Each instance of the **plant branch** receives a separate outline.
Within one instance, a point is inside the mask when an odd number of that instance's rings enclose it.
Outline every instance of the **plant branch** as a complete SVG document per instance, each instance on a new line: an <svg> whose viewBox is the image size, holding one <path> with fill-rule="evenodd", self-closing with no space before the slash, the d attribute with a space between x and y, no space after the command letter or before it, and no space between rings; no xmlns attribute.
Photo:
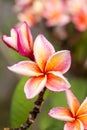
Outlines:
<svg viewBox="0 0 87 130"><path fill-rule="evenodd" d="M15 128L4 128L4 130L25 130L31 126L34 122L38 114L39 112L40 114L40 108L43 101L43 97L46 90L46 88L44 88L43 91L41 91L37 99L34 103L34 107L32 111L30 111L30 114L25 123L20 126L21 127Z"/></svg>

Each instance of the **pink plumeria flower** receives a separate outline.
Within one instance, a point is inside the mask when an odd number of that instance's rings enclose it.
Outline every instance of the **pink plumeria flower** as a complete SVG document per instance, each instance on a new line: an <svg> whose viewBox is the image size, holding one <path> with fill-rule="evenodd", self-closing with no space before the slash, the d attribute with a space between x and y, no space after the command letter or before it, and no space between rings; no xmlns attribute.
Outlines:
<svg viewBox="0 0 87 130"><path fill-rule="evenodd" d="M70 14L71 20L75 25L76 29L80 30L78 31L83 31L87 29L87 0L70 0L66 2L67 4L66 3L68 12Z"/></svg>
<svg viewBox="0 0 87 130"><path fill-rule="evenodd" d="M83 10L84 5L86 4L85 1L86 0L67 0L66 2L66 6L68 13L74 15L78 13L82 8Z"/></svg>
<svg viewBox="0 0 87 130"><path fill-rule="evenodd" d="M25 21L28 23L30 27L31 27L37 24L37 21L33 12L31 11L33 10L27 9L22 12L18 13L18 15L17 16L20 22L18 23Z"/></svg>
<svg viewBox="0 0 87 130"><path fill-rule="evenodd" d="M73 16L72 17L72 21L75 25L78 30L81 31L85 31L87 28L87 10L81 10L80 12Z"/></svg>
<svg viewBox="0 0 87 130"><path fill-rule="evenodd" d="M39 34L36 38L34 44L34 52L35 62L31 61L23 61L16 64L10 67L8 67L8 69L16 73L27 76L31 76L31 77L26 83L24 87L24 91L26 95L27 98L30 99L34 97L40 93L43 89L45 87L52 91L58 92L63 91L71 87L70 86L70 85L66 78L62 75L67 72L70 67L71 63L71 59L70 52L67 50L66 50L55 52L54 48L50 42L41 34Z"/></svg>
<svg viewBox="0 0 87 130"><path fill-rule="evenodd" d="M68 22L69 24L70 19L68 15L67 14L66 10L65 9L65 3L64 5L63 1L59 0L46 0L45 7L44 12L43 10L43 15L44 17L47 21L47 26L58 26L56 25L61 26L63 26L67 24Z"/></svg>
<svg viewBox="0 0 87 130"><path fill-rule="evenodd" d="M62 107L57 107L50 110L49 115L54 118L60 120L68 122L64 125L64 130L84 130L84 129L86 130L87 128L87 98L83 101L81 105L80 104L76 97L75 96L70 90L66 90L66 96L68 104L70 109Z"/></svg>
<svg viewBox="0 0 87 130"><path fill-rule="evenodd" d="M31 0L15 0L16 4L20 6L24 6L31 3L33 1Z"/></svg>
<svg viewBox="0 0 87 130"><path fill-rule="evenodd" d="M23 56L31 58L33 60L34 59L33 52L33 40L31 32L27 23L25 21L21 26L17 28L17 27L11 29L11 36L3 35L2 40L3 38L4 43L11 48L15 50L21 54Z"/></svg>
<svg viewBox="0 0 87 130"><path fill-rule="evenodd" d="M44 0L33 0L31 4L28 4L27 6L23 6L25 7L24 9L20 4L21 8L23 8L22 11L21 10L19 11L17 16L19 20L19 21L24 22L22 21L27 21L29 25L29 26L33 26L37 24L37 23L41 21L42 17L42 13L44 6ZM17 6L16 7L17 9Z"/></svg>
<svg viewBox="0 0 87 130"><path fill-rule="evenodd" d="M19 12L25 10L25 8L29 7L30 5L31 7L32 1L33 0L15 0L15 4L16 3L13 9L15 12Z"/></svg>

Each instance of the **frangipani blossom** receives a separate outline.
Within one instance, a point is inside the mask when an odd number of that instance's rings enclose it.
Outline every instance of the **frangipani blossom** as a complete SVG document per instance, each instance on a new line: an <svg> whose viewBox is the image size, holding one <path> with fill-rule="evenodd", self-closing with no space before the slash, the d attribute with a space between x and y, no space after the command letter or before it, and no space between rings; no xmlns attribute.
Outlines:
<svg viewBox="0 0 87 130"><path fill-rule="evenodd" d="M81 9L82 11L82 8L83 10L85 3L86 5L85 0L66 0L66 5L68 13L74 15L78 13L78 11L79 13Z"/></svg>
<svg viewBox="0 0 87 130"><path fill-rule="evenodd" d="M20 6L24 6L31 3L33 1L31 0L15 0L16 4Z"/></svg>
<svg viewBox="0 0 87 130"><path fill-rule="evenodd" d="M76 27L79 31L83 31L87 29L87 8L86 10L82 10L78 13L73 16L72 17L72 21L75 25Z"/></svg>
<svg viewBox="0 0 87 130"><path fill-rule="evenodd" d="M41 21L42 17L42 13L44 6L44 0L33 0L31 4L28 4L25 8L21 7L23 8L22 11L19 11L17 16L18 16L19 21L24 22L22 21L27 21L29 25L29 26L33 26L37 24L37 23ZM17 8L16 5L15 8Z"/></svg>
<svg viewBox="0 0 87 130"><path fill-rule="evenodd" d="M20 0L15 0L15 3L14 10L17 14L17 16L20 22L27 21L30 27L35 26L38 22L39 24L42 20L46 21L42 23L46 23L45 25L49 27L62 27L71 22L73 22L73 24L75 24L76 29L80 31L84 31L87 27L87 0L24 0L26 1ZM84 11L85 9L86 11Z"/></svg>
<svg viewBox="0 0 87 130"><path fill-rule="evenodd" d="M63 26L70 22L70 18L65 9L65 5L66 6L62 0L46 0L45 7L43 13L43 15L46 20L47 26L58 26L56 25L60 26Z"/></svg>
<svg viewBox="0 0 87 130"><path fill-rule="evenodd" d="M62 107L57 107L50 110L49 115L54 118L60 120L65 121L67 122L64 127L64 130L84 130L84 129L86 130L87 128L87 98L83 101L81 105L80 104L76 97L75 96L70 90L66 90L66 96L69 107L69 109Z"/></svg>
<svg viewBox="0 0 87 130"><path fill-rule="evenodd" d="M15 4L16 3L13 9L15 12L19 12L25 10L25 8L29 7L30 5L31 7L32 1L33 0L15 0Z"/></svg>
<svg viewBox="0 0 87 130"><path fill-rule="evenodd" d="M83 31L87 29L87 0L70 0L66 2L67 4L67 8L69 15L70 13L71 20L75 25L76 29L80 31Z"/></svg>
<svg viewBox="0 0 87 130"><path fill-rule="evenodd" d="M11 36L3 35L2 40L3 38L4 43L11 48L15 50L21 54L23 56L31 58L33 60L34 59L33 52L33 40L31 32L27 23L25 22L18 28L16 27L11 29Z"/></svg>
<svg viewBox="0 0 87 130"><path fill-rule="evenodd" d="M34 44L34 52L35 62L31 61L23 61L16 64L10 67L8 67L8 69L16 73L27 76L31 76L31 77L26 83L24 87L24 91L26 95L27 98L30 99L34 97L42 91L44 87L48 88L49 90L58 92L63 91L71 87L70 86L70 85L66 78L62 75L67 72L70 67L71 63L71 59L70 52L67 50L66 50L55 52L54 48L46 38L41 34L39 34L36 38Z"/></svg>

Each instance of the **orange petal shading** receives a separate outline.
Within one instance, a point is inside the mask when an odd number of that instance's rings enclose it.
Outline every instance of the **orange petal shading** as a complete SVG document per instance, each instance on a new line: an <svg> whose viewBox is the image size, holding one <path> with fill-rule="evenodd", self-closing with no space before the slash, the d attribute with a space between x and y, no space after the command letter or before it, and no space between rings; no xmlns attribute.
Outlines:
<svg viewBox="0 0 87 130"><path fill-rule="evenodd" d="M73 116L75 116L77 111L80 106L79 102L75 96L70 90L66 90L66 93L67 101L72 113L73 113Z"/></svg>
<svg viewBox="0 0 87 130"><path fill-rule="evenodd" d="M34 97L42 91L45 86L46 82L46 77L40 76L39 77L35 77L28 80L25 85L24 87L24 91L26 95L27 98L30 99Z"/></svg>
<svg viewBox="0 0 87 130"><path fill-rule="evenodd" d="M8 67L8 69L16 73L27 76L37 76L42 75L42 74L39 68L35 62L29 61L23 61L21 62L20 62L12 66Z"/></svg>
<svg viewBox="0 0 87 130"><path fill-rule="evenodd" d="M46 67L46 71L53 71L51 70L55 71L58 71L62 73L64 73L68 71L70 67L71 63L71 60L70 51L66 50L62 51L60 51L51 56L47 63Z"/></svg>
<svg viewBox="0 0 87 130"><path fill-rule="evenodd" d="M24 22L19 29L19 33L20 39L22 43L22 46L26 47L24 48L27 49L30 51L34 50L33 49L33 40L31 32L27 23L25 22ZM24 40L25 41L23 41L23 40ZM24 42L24 45L23 43Z"/></svg>
<svg viewBox="0 0 87 130"><path fill-rule="evenodd" d="M87 129L87 114L83 115L78 117L79 119L83 124L85 129Z"/></svg>
<svg viewBox="0 0 87 130"><path fill-rule="evenodd" d="M87 11L83 10L80 11L72 17L72 20L76 27L79 31L85 31L87 28ZM86 4L87 4L87 3L86 2Z"/></svg>
<svg viewBox="0 0 87 130"><path fill-rule="evenodd" d="M34 59L33 54L33 40L31 32L27 23L25 22L20 26L21 27L17 29L18 35L18 40L17 38L18 46L18 50L21 55L31 58L33 60Z"/></svg>
<svg viewBox="0 0 87 130"><path fill-rule="evenodd" d="M70 122L65 124L64 129L65 130L84 130L83 124L82 124L80 120L76 120L72 122Z"/></svg>
<svg viewBox="0 0 87 130"><path fill-rule="evenodd" d="M83 114L87 114L87 96L86 98L82 103L78 110L77 115L79 116Z"/></svg>
<svg viewBox="0 0 87 130"><path fill-rule="evenodd" d="M60 74L61 75L53 75L56 73L51 74L53 73L49 73L47 76L47 82L46 86L49 90L58 92L63 91L69 88L70 86L70 85L66 79Z"/></svg>
<svg viewBox="0 0 87 130"><path fill-rule="evenodd" d="M74 118L72 118L72 115L70 111L66 108L60 107L55 107L57 108L52 108L48 114L50 114L48 115L56 119L64 121L74 121Z"/></svg>
<svg viewBox="0 0 87 130"><path fill-rule="evenodd" d="M55 51L52 45L44 36L40 34L41 35L38 35L35 41L34 46L34 53L36 61L41 70L43 71L47 62L48 59Z"/></svg>

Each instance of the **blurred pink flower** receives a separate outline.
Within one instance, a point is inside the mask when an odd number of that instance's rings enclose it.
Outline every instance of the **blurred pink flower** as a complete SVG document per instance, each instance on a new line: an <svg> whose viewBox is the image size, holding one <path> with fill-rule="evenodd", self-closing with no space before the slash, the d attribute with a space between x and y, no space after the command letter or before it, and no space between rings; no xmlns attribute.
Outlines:
<svg viewBox="0 0 87 130"><path fill-rule="evenodd" d="M87 29L87 10L81 10L80 12L73 16L72 17L72 21L75 25L76 27L79 31L83 31Z"/></svg>
<svg viewBox="0 0 87 130"><path fill-rule="evenodd" d="M76 25L74 26L78 29L76 30L83 31L87 29L87 0L68 0L70 1L67 0L66 4L67 2L67 10L70 15L71 19L71 21Z"/></svg>
<svg viewBox="0 0 87 130"><path fill-rule="evenodd" d="M56 25L61 26L65 25L70 22L70 18L67 13L66 10L66 6L65 8L66 4L64 4L63 0L46 0L45 5L45 7L43 13L44 18L47 20L47 26L58 26Z"/></svg>
<svg viewBox="0 0 87 130"><path fill-rule="evenodd" d="M31 4L27 4L26 6L21 6L22 2L20 5L22 9L19 11L18 12L17 16L19 20L19 21L24 22L22 21L27 21L29 25L29 26L33 26L39 22L41 21L42 17L42 13L44 6L44 0L33 0ZM17 6L14 7L17 8Z"/></svg>
<svg viewBox="0 0 87 130"><path fill-rule="evenodd" d="M66 2L67 12L72 15L74 15L78 13L79 11L80 13L80 9L81 11L84 7L86 1L84 0L66 0Z"/></svg>
<svg viewBox="0 0 87 130"><path fill-rule="evenodd" d="M15 12L23 11L24 10L28 7L32 5L32 0L15 0L15 4L13 9L14 9Z"/></svg>
<svg viewBox="0 0 87 130"><path fill-rule="evenodd" d="M17 27L11 29L11 36L3 35L2 40L3 38L4 43L11 48L15 50L21 54L23 56L31 58L33 60L34 59L33 52L33 40L31 32L27 23L25 21L22 25L21 23L21 26L17 28Z"/></svg>
<svg viewBox="0 0 87 130"><path fill-rule="evenodd" d="M64 130L82 130L87 129L87 98L83 101L81 105L80 104L76 97L75 96L70 90L66 90L66 96L67 100L70 110L66 108L62 107L57 107L50 110L49 115L54 118L59 120L66 121L67 121L67 122L64 127Z"/></svg>
<svg viewBox="0 0 87 130"><path fill-rule="evenodd" d="M20 6L23 6L31 3L33 1L31 0L15 0L16 4Z"/></svg>
<svg viewBox="0 0 87 130"><path fill-rule="evenodd" d="M16 73L21 74L26 76L30 76L33 77L29 79L26 83L24 87L24 91L26 95L27 98L30 99L34 97L38 94L39 94L42 89L46 86L49 90L59 92L59 91L63 91L69 88L70 86L69 81L68 83L67 79L62 75L67 72L70 67L71 63L71 59L70 52L67 50L56 52L55 51L53 47L50 43L44 36L40 34L40 35L37 36L34 43L34 52L35 62L31 61L23 61L16 64L10 67L8 67L8 69Z"/></svg>
<svg viewBox="0 0 87 130"><path fill-rule="evenodd" d="M27 21L30 27L34 26L38 23L45 19L46 24L44 25L51 27L51 26L54 27L56 26L60 27L64 26L69 23L72 22L74 23L76 28L80 31L84 31L86 29L87 25L87 19L86 21L87 13L87 0L32 0L24 0L26 1L20 0L15 0L16 2L14 9L17 14L17 16L20 22Z"/></svg>

